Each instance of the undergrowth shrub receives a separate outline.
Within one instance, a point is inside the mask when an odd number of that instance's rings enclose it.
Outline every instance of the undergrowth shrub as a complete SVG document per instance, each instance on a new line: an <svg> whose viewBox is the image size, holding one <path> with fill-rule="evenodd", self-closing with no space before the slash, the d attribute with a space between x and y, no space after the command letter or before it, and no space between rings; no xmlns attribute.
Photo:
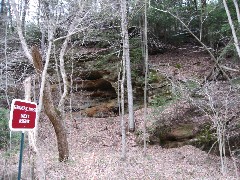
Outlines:
<svg viewBox="0 0 240 180"><path fill-rule="evenodd" d="M6 147L8 143L9 133L9 125L7 115L8 111L5 109L0 109L0 149L4 148Z"/></svg>
<svg viewBox="0 0 240 180"><path fill-rule="evenodd" d="M9 147L9 144L15 145L19 144L20 140L20 132L12 132L10 137L9 120L9 110L2 108L0 108L0 149L5 149L6 151Z"/></svg>

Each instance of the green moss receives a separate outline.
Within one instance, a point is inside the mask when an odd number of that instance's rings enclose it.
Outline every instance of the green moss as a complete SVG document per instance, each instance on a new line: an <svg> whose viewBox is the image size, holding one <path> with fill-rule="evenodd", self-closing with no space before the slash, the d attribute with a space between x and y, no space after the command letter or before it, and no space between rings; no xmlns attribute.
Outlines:
<svg viewBox="0 0 240 180"><path fill-rule="evenodd" d="M129 38L130 49L139 48L141 47L141 39L139 37L135 37L130 39Z"/></svg>
<svg viewBox="0 0 240 180"><path fill-rule="evenodd" d="M150 105L154 107L164 106L168 104L172 99L171 95L158 95L154 96L154 98L150 101Z"/></svg>
<svg viewBox="0 0 240 180"><path fill-rule="evenodd" d="M215 136L214 132L211 128L211 125L210 124L206 124L200 129L202 130L198 133L197 138L196 145L199 147L203 147L204 149L208 148L207 149L211 148L212 144L217 140Z"/></svg>
<svg viewBox="0 0 240 180"><path fill-rule="evenodd" d="M182 65L178 63L175 65L175 68L180 69L182 68Z"/></svg>
<svg viewBox="0 0 240 180"><path fill-rule="evenodd" d="M191 80L187 80L186 84L185 82L186 87L190 90L193 90L199 87L199 83L195 81Z"/></svg>
<svg viewBox="0 0 240 180"><path fill-rule="evenodd" d="M130 49L130 57L131 63L136 64L142 63L142 49L140 48L133 48L135 49Z"/></svg>
<svg viewBox="0 0 240 180"><path fill-rule="evenodd" d="M97 62L94 62L94 66L99 69L104 69L111 68L112 66L112 65L110 66L109 63L117 62L121 60L113 53L109 53L109 54L99 56L97 59ZM108 67L109 64L110 67Z"/></svg>
<svg viewBox="0 0 240 180"><path fill-rule="evenodd" d="M159 82L159 78L157 72L152 70L149 72L148 81L150 83L155 83Z"/></svg>

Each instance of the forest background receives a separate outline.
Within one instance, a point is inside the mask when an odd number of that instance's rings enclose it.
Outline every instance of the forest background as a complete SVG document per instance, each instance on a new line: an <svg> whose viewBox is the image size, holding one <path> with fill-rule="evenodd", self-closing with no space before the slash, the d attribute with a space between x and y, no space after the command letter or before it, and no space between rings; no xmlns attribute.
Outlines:
<svg viewBox="0 0 240 180"><path fill-rule="evenodd" d="M68 139L73 139L78 131L84 131L78 127L89 117L97 118L90 122L98 124L98 118L102 118L108 122L115 118L112 137L120 133L119 140L108 140L107 146L112 147L109 142L116 141L118 145L116 151L120 151L120 158L126 161L130 138L130 144L134 142L139 149L143 146L143 156L147 157L147 146L157 144L164 148L178 148L190 145L219 156L221 171L218 176L228 176L230 172L234 172L234 178L239 178L239 120L239 63L240 51L238 43L240 22L239 5L237 0L222 1L214 0L179 0L175 1L167 0L142 1L134 0L89 0L85 1L43 0L34 1L24 0L19 1L9 0L1 0L0 7L0 41L0 79L1 132L0 146L4 161L2 173L3 178L16 175L9 173L9 167L14 166L14 158L19 141L20 133L10 132L8 126L8 115L12 99L28 99L38 103L38 113L37 120L42 128L44 123L52 129L32 131L28 132L28 154L29 166L25 170L25 177L33 179L37 178L42 179L54 176L47 172L39 145L44 141L44 136L52 136L57 141L49 142L58 152L58 161L68 163L72 160L71 153L74 149ZM32 91L30 96L23 91L26 86ZM228 164L229 160L233 164L232 171ZM106 126L99 129L107 130L111 127ZM105 177L111 176L106 172ZM195 173L188 175L194 177ZM100 141L93 139L89 141Z"/></svg>

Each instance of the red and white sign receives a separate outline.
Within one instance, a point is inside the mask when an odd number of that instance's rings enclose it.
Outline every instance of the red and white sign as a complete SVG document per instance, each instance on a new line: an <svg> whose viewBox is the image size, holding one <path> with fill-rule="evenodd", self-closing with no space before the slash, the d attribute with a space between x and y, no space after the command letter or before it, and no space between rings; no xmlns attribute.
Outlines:
<svg viewBox="0 0 240 180"><path fill-rule="evenodd" d="M11 108L10 117L9 126L12 131L22 131L33 130L35 127L36 129L36 120L37 104L33 102L26 101L24 100L15 99L12 101Z"/></svg>

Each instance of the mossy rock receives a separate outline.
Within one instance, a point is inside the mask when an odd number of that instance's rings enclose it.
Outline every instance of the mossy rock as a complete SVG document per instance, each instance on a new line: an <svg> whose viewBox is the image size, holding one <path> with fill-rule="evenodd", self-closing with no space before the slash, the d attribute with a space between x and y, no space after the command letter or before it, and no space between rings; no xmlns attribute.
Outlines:
<svg viewBox="0 0 240 180"><path fill-rule="evenodd" d="M167 81L168 81L166 77L166 76L163 75L158 73L156 70L152 69L150 69L149 72L148 81L150 84L155 83L163 83Z"/></svg>

